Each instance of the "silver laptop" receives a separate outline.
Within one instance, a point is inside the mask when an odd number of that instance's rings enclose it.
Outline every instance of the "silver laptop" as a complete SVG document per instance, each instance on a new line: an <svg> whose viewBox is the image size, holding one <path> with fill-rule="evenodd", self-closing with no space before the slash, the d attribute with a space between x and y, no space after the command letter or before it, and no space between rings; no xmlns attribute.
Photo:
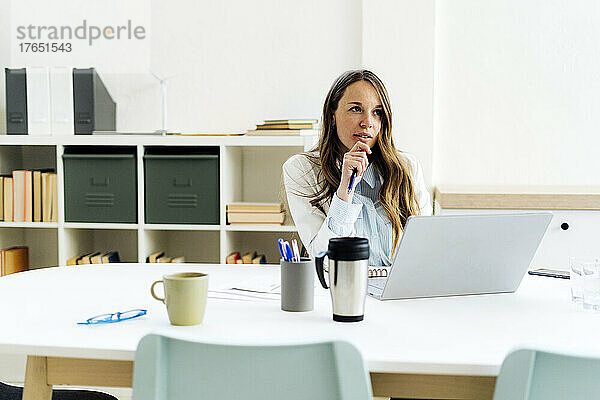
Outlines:
<svg viewBox="0 0 600 400"><path fill-rule="evenodd" d="M369 278L368 295L381 300L460 295L508 292L514 292L518 287L530 264L552 218L552 213L499 214L440 216L413 216L408 219L392 265L387 278Z"/></svg>

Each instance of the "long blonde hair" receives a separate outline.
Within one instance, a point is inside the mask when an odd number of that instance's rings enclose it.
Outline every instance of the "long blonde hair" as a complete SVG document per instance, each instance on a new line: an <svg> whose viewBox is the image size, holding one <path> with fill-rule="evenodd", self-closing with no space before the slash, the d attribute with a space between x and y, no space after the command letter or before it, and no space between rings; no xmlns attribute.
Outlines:
<svg viewBox="0 0 600 400"><path fill-rule="evenodd" d="M310 204L323 211L323 204L330 202L340 183L341 177L341 161L346 150L338 137L334 117L339 102L348 86L353 83L362 80L371 83L377 92L382 104L382 125L375 144L369 157L369 161L373 163L379 174L384 178L378 197L392 225L393 236L392 255L395 251L401 233L409 216L418 214L419 209L410 172L410 168L407 161L394 146L392 134L392 111L387 90L379 78L372 72L368 70L352 70L344 73L335 80L327 95L323 108L322 125L319 142L311 152L305 154L318 168L318 185L320 189L310 196ZM317 157L314 152L319 152Z"/></svg>

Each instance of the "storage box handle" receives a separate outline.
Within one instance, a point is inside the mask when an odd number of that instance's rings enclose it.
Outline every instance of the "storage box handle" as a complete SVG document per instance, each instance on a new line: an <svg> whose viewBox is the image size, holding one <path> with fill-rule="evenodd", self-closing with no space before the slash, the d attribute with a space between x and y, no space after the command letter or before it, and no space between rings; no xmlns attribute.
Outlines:
<svg viewBox="0 0 600 400"><path fill-rule="evenodd" d="M173 185L177 187L190 187L192 186L192 182L191 178L175 178L173 182Z"/></svg>
<svg viewBox="0 0 600 400"><path fill-rule="evenodd" d="M91 185L94 186L108 186L109 181L108 177L100 178L92 177L91 180Z"/></svg>

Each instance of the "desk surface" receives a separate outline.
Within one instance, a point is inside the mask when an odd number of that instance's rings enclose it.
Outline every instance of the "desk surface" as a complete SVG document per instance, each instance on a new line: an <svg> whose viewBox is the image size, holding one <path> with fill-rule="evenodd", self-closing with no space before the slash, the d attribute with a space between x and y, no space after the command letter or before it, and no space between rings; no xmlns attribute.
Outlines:
<svg viewBox="0 0 600 400"><path fill-rule="evenodd" d="M163 332L179 336L226 343L278 343L335 338L349 340L361 350L371 372L422 373L465 375L497 375L502 360L511 349L521 346L543 347L572 353L600 356L600 342L596 339L600 328L600 314L584 311L569 301L569 280L527 276L516 293L381 302L367 297L364 322L348 324L333 322L328 291L316 287L315 308L313 312L299 313L282 312L278 300L239 301L209 297L204 324L192 327L170 327L164 305L150 297L149 286L166 272L199 271L208 272L210 290L261 277L266 281L279 281L279 266L216 265L114 264L103 266L84 266L43 269L7 276L0 279L0 353L124 360L133 360L137 343L141 337L150 332ZM127 310L135 308L148 308L148 316L115 324L87 326L75 324L97 314Z"/></svg>

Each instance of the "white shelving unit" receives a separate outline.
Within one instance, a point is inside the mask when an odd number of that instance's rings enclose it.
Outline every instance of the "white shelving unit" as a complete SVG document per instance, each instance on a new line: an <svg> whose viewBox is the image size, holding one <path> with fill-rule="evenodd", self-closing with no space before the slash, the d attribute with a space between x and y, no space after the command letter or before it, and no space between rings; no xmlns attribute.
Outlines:
<svg viewBox="0 0 600 400"><path fill-rule="evenodd" d="M185 256L187 262L224 263L227 255L233 251L245 252L254 250L266 255L268 263L276 263L279 258L276 242L277 238L298 238L296 229L288 215L284 226L256 225L226 225L226 205L231 202L280 202L282 164L292 155L313 148L318 136L86 136L46 137L1 135L0 140L0 173L9 174L16 169L39 169L54 168L57 172L58 200L59 210L57 223L32 223L0 222L0 246L27 245L30 250L30 263L32 268L60 265L65 265L67 259L83 252L117 250L124 262L143 262L148 255L156 251L164 251L170 256ZM146 224L144 206L144 168L143 157L146 146L210 146L219 148L220 223L216 225L162 224ZM137 156L137 223L87 223L65 222L64 197L64 178L62 157L65 146L123 146L135 148Z"/></svg>

